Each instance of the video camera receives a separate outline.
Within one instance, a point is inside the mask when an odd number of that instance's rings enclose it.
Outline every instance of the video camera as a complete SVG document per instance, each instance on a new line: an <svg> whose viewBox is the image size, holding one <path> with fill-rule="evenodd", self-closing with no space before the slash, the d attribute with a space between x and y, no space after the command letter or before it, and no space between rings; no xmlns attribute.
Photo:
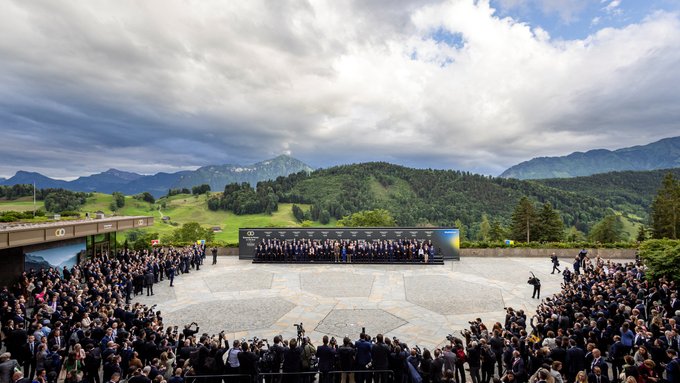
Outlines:
<svg viewBox="0 0 680 383"><path fill-rule="evenodd" d="M298 324L293 324L294 328L295 326L297 330L297 338L300 343L305 334L305 332L302 321Z"/></svg>

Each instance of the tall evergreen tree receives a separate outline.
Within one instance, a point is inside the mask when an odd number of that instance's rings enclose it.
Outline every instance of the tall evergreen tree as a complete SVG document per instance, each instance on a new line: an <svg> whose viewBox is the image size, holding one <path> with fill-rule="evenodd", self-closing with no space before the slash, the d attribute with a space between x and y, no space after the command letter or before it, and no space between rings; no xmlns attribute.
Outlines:
<svg viewBox="0 0 680 383"><path fill-rule="evenodd" d="M623 224L619 216L612 214L605 217L592 228L589 237L593 241L604 243L612 243L624 240L624 229Z"/></svg>
<svg viewBox="0 0 680 383"><path fill-rule="evenodd" d="M554 210L549 202L545 202L538 215L537 228L536 233L534 237L541 241L554 242L561 241L564 237L564 227L563 222L558 212Z"/></svg>
<svg viewBox="0 0 680 383"><path fill-rule="evenodd" d="M454 227L458 229L459 229L459 237L460 241L464 241L468 239L467 236L467 229L466 227L459 218L454 221Z"/></svg>
<svg viewBox="0 0 680 383"><path fill-rule="evenodd" d="M655 238L663 238L678 239L680 234L680 183L675 179L671 173L668 173L664 179L661 187L658 192L656 197L653 202L651 216L653 234Z"/></svg>
<svg viewBox="0 0 680 383"><path fill-rule="evenodd" d="M487 216L485 212L482 215L482 219L479 225L479 229L477 235L477 239L483 241L488 241L490 238L491 225Z"/></svg>
<svg viewBox="0 0 680 383"><path fill-rule="evenodd" d="M491 223L490 231L489 233L491 242L492 241L500 241L504 239L506 235L505 231L501 223L496 219L494 219Z"/></svg>
<svg viewBox="0 0 680 383"><path fill-rule="evenodd" d="M512 215L512 222L511 235L514 240L530 242L532 238L532 230L536 230L537 215L531 201L525 196L520 199Z"/></svg>
<svg viewBox="0 0 680 383"><path fill-rule="evenodd" d="M566 240L570 242L578 242L585 241L586 239L585 234L579 230L576 226L571 226L571 227L567 229L566 236Z"/></svg>
<svg viewBox="0 0 680 383"><path fill-rule="evenodd" d="M642 242L646 240L647 238L647 231L644 225L640 224L639 227L636 240L639 242Z"/></svg>

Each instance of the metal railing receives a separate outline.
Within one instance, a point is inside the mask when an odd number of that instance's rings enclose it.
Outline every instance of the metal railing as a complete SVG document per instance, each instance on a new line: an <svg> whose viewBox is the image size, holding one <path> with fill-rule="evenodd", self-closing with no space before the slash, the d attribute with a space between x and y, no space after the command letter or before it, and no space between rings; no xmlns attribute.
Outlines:
<svg viewBox="0 0 680 383"><path fill-rule="evenodd" d="M395 373L391 370L349 370L347 371L337 370L325 372L313 371L287 372L261 372L254 375L248 374L227 374L205 375L185 375L183 380L187 383L280 383L285 381L302 382L311 382L318 377L320 383L343 382L348 382L351 375L355 381L357 374L363 374L364 380L369 382L372 381L374 376L379 375L382 382L393 382Z"/></svg>
<svg viewBox="0 0 680 383"><path fill-rule="evenodd" d="M259 373L256 377L256 383L276 383L288 380L284 377L298 377L297 381L308 382L314 381L313 378L319 377L319 383L341 382L344 375L350 375L363 374L366 381L371 381L373 376L380 375L382 382L392 382L394 379L394 372L391 370L349 370L345 371L339 370L327 371L329 372L312 371L290 372L267 372ZM306 380L298 378L310 377Z"/></svg>

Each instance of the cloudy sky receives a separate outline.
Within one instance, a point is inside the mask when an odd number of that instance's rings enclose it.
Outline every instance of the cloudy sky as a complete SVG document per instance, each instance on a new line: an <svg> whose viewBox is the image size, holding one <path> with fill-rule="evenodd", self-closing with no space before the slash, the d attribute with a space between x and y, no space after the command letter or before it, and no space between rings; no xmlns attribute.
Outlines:
<svg viewBox="0 0 680 383"><path fill-rule="evenodd" d="M287 153L315 167L378 160L418 167L452 168L497 175L511 165L538 156L564 155L577 150L626 147L680 134L680 0L385 0L109 1L1 0L0 25L0 176L9 177L18 169L37 171L56 178L71 178L115 168L140 172L175 171L210 164L247 164Z"/></svg>

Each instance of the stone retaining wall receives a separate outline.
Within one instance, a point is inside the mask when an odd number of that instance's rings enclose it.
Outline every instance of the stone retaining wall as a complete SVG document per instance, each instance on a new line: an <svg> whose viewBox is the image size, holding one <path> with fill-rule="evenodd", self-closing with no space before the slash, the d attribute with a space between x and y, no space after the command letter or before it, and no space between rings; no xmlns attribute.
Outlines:
<svg viewBox="0 0 680 383"><path fill-rule="evenodd" d="M573 259L582 249L544 249L522 248L467 248L465 249L460 249L460 253L461 257L542 257L549 258L553 251L561 260L566 258ZM598 249L587 249L589 257L593 258L599 255L602 259L635 259L636 249L616 249L600 248Z"/></svg>

